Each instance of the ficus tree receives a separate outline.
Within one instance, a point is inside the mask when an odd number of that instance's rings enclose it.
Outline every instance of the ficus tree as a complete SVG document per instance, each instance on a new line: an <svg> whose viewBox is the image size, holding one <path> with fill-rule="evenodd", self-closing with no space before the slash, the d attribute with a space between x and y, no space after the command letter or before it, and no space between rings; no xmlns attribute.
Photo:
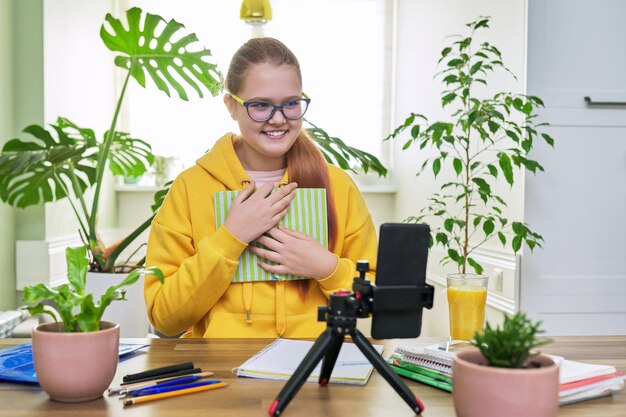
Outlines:
<svg viewBox="0 0 626 417"><path fill-rule="evenodd" d="M454 263L462 274L468 272L468 264L478 274L483 273L483 266L472 257L476 249L496 236L504 246L510 246L516 254L524 242L531 250L543 243L543 237L535 232L524 222L512 221L505 216L506 201L493 189L496 181L504 181L511 187L523 168L534 173L545 170L540 163L530 158L529 154L536 140L540 139L554 147L554 139L548 134L539 130L548 123L537 123L536 109L544 104L539 97L501 92L482 99L477 91L479 86L487 86L490 74L498 70L506 71L515 77L502 61L502 54L495 46L487 42L477 44L475 39L477 31L489 28L489 17L481 17L475 21L467 24L469 35L455 37L452 43L443 49L438 62L442 70L435 75L441 78L444 87L441 97L442 107L450 111L449 119L432 123L422 114L413 113L384 140L397 139L407 130L410 134L402 149L433 149L432 156L423 161L417 175L430 168L436 179L444 170L449 170L455 179L441 183L438 191L428 198L428 204L415 215L405 219L410 222L428 222L429 218L437 220L431 227L431 245L441 245L444 249L443 264Z"/></svg>

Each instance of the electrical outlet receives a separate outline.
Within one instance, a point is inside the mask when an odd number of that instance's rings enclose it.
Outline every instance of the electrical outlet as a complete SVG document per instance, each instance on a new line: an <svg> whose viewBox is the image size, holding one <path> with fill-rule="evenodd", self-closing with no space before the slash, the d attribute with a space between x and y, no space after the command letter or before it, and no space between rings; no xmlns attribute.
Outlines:
<svg viewBox="0 0 626 417"><path fill-rule="evenodd" d="M503 289L503 272L501 269L495 268L494 271L494 285L493 287L494 291L502 293Z"/></svg>

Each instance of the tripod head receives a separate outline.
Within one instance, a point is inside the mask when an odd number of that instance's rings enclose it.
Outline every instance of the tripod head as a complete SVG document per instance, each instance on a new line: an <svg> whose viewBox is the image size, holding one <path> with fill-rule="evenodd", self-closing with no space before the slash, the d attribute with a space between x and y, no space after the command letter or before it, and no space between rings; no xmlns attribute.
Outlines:
<svg viewBox="0 0 626 417"><path fill-rule="evenodd" d="M421 286L411 285L375 286L366 278L366 274L369 270L369 262L365 260L359 260L356 267L360 277L355 277L353 284L353 291L341 290L331 294L328 306L318 306L318 321L326 321L328 326L344 334L348 334L356 325L357 318L365 318L372 314L374 318L373 324L383 323L383 325L373 326L372 335L375 339L392 338L407 338L419 336L421 325L421 313L423 308L432 308L434 296L434 287L425 283Z"/></svg>

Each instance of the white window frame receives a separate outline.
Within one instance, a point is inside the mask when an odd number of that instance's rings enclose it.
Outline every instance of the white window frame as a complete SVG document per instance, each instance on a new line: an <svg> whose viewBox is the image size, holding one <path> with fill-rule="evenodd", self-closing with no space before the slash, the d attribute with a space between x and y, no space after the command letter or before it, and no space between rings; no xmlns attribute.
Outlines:
<svg viewBox="0 0 626 417"><path fill-rule="evenodd" d="M381 140L389 133L393 118L393 89L395 37L395 0L272 0L273 18L263 29L264 35L277 37L293 50L300 61L303 74L304 89L312 98L312 104L306 116L308 120L350 145L375 154L388 169L391 165L390 144ZM191 166L220 136L228 131L238 132L238 128L228 115L221 96L201 100L191 94L189 102L167 97L148 80L148 88L144 89L134 83L129 84L128 96L123 108L120 128L152 144L155 155L181 156L179 169ZM175 3L167 0L122 0L119 5L120 15L130 7L137 6L148 12L158 14L167 19L173 18L186 25L186 30L197 34L201 44L211 50L220 70L226 74L232 53L251 36L251 28L238 19L240 1L214 2L191 0L180 0ZM378 65L376 71L370 71L367 79L375 79L371 83L357 80L364 67L361 63L369 45L376 40L378 60L365 66ZM379 34L373 40L367 41L367 26L359 26L360 20L370 19L378 11L382 11L380 26L371 30ZM341 100L350 100L355 112L339 118ZM317 44L310 41L329 33L334 35L335 42L324 41ZM306 33L299 42L291 39L290 35L295 29ZM207 29L211 22L216 26L222 26L218 36ZM363 33L360 37L351 33L351 22ZM353 70L344 70L349 63L358 63ZM368 135L367 144L354 139ZM366 105L374 94L376 105ZM341 80L341 86L327 80ZM289 14L302 16L295 21ZM359 109L355 107L363 102L366 106Z"/></svg>

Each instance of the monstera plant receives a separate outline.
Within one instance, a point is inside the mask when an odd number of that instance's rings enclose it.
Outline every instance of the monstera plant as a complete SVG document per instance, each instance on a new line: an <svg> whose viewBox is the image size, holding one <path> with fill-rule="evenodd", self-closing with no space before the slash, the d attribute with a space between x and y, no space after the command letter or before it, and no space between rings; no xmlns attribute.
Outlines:
<svg viewBox="0 0 626 417"><path fill-rule="evenodd" d="M215 97L222 89L223 76L215 63L210 62L211 52L200 44L195 34L185 32L183 24L148 13L144 14L140 8L131 8L126 13L127 26L109 14L105 18L109 26L102 25L100 35L107 48L116 53L114 64L126 72L124 82L117 100L109 130L99 140L94 131L60 116L49 131L39 125L30 125L23 131L32 136L31 140L12 139L5 144L0 155L0 199L13 206L22 208L67 198L78 222L81 238L88 248L91 260L90 271L120 272L140 266L143 260L131 265L118 262L119 255L148 227L166 195L169 183L155 195L152 215L125 238L107 247L101 240L98 233L98 211L105 170L107 165L113 175L137 177L145 173L154 160L150 145L144 140L133 138L130 134L116 130L120 110L128 84L133 79L144 88L148 79L168 96L173 92L184 100L188 100L188 91L193 91L203 98L205 90ZM371 169L383 176L387 170L374 156L350 147L342 141L327 134L323 129L311 124L311 133L327 160L349 170L356 163L366 172ZM94 192L89 200L85 195L88 190Z"/></svg>
<svg viewBox="0 0 626 417"><path fill-rule="evenodd" d="M25 127L24 132L33 136L35 140L23 141L15 138L6 143L0 155L0 199L16 207L25 207L68 198L79 225L81 237L89 249L92 271L114 272L120 254L139 234L149 226L152 219L148 219L128 236L113 246L107 248L98 236L98 212L103 181L107 164L113 175L138 176L144 173L154 160L149 143L116 130L120 109L131 77L144 88L148 77L161 90L169 96L173 90L182 100L187 100L187 90L194 90L201 98L206 90L215 96L219 93L223 78L216 65L208 60L211 55L209 50L198 46L197 35L182 33L184 26L173 20L166 21L160 16L142 12L138 7L126 11L127 27L109 14L105 17L110 29L103 24L99 33L107 48L117 53L115 64L127 73L115 107L109 129L100 141L92 129L82 127L66 118L59 117L50 131L39 125ZM156 194L154 209L159 207L165 193ZM90 208L84 194L93 188ZM165 27L157 34L155 30L160 24Z"/></svg>

